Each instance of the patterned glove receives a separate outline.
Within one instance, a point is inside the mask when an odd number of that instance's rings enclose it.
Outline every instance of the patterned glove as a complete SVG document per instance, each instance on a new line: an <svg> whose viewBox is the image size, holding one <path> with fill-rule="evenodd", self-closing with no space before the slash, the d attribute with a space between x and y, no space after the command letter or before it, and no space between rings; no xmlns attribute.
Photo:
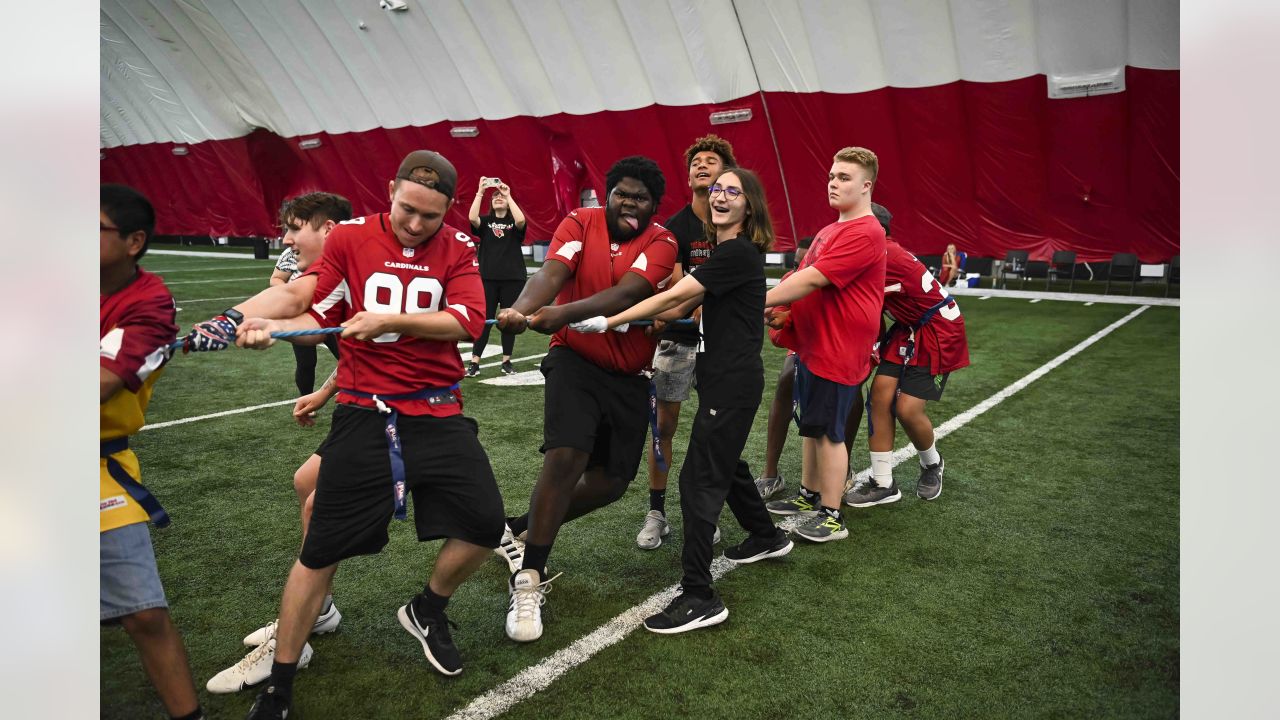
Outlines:
<svg viewBox="0 0 1280 720"><path fill-rule="evenodd" d="M206 321L196 324L188 335L184 338L183 349L184 354L192 351L199 352L224 350L235 342L238 325L243 321L243 315L233 310L229 310Z"/></svg>

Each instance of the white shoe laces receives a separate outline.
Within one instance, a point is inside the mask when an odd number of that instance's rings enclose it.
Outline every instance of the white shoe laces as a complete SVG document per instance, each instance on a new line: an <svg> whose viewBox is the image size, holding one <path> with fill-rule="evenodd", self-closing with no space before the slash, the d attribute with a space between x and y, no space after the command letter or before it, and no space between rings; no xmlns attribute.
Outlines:
<svg viewBox="0 0 1280 720"><path fill-rule="evenodd" d="M666 522L664 518L654 515L646 515L645 521L641 531L641 535L654 537L659 536Z"/></svg>
<svg viewBox="0 0 1280 720"><path fill-rule="evenodd" d="M530 588L524 589L513 588L511 592L511 609L515 611L516 621L530 621L536 619L541 607L546 601L545 595L552 591L551 582L564 574L562 572Z"/></svg>
<svg viewBox="0 0 1280 720"><path fill-rule="evenodd" d="M272 622L271 628L268 638L265 642L255 648L236 664L235 670L242 674L247 673L252 666L258 663L266 657L273 656L275 651L275 638L276 622Z"/></svg>

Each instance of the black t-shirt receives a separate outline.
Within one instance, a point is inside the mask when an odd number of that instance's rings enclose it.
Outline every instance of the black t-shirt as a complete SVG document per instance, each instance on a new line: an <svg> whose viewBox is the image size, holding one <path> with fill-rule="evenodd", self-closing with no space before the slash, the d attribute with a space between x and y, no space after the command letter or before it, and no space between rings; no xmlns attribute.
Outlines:
<svg viewBox="0 0 1280 720"><path fill-rule="evenodd" d="M665 225L676 238L679 248L678 260L681 264L684 273L690 273L692 269L702 264L711 255L711 245L706 239L703 223L694 212L691 205L687 205L670 218ZM689 345L699 342L699 333L695 326L687 325L683 326L671 325L661 334L659 338Z"/></svg>
<svg viewBox="0 0 1280 720"><path fill-rule="evenodd" d="M472 226L476 237L480 276L485 280L514 280L527 278L522 249L526 229L517 226L510 212L502 219L491 213L481 217L479 227Z"/></svg>
<svg viewBox="0 0 1280 720"><path fill-rule="evenodd" d="M695 368L700 406L707 407L755 407L760 404L764 387L763 365L761 355L763 339L763 316L766 291L763 256L743 234L717 245L706 262L695 268L693 274L705 290L701 323L702 337Z"/></svg>

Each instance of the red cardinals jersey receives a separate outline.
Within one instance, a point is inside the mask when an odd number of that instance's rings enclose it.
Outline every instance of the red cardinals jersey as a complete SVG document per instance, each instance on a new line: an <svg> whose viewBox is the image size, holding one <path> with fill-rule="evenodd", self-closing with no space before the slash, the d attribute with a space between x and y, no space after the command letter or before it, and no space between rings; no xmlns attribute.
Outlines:
<svg viewBox="0 0 1280 720"><path fill-rule="evenodd" d="M121 290L109 295L100 295L100 365L122 379L125 385L100 407L100 440L112 440L130 436L141 428L153 388L172 352L169 347L178 332L173 298L160 278L139 268L137 277ZM100 458L100 532L148 520L148 513L109 475L105 458ZM111 455L134 480L141 481L138 461L132 450L125 449Z"/></svg>
<svg viewBox="0 0 1280 720"><path fill-rule="evenodd" d="M334 327L361 311L389 314L443 312L453 315L473 339L478 336L485 323L484 295L472 238L445 223L436 234L416 248L405 248L394 235L387 213L348 220L335 227L326 240L310 314L323 326ZM463 378L463 365L454 341L431 341L389 332L369 341L341 338L337 382L339 387L383 396L412 393L428 388L447 388ZM426 400L399 400L386 403L407 415L449 416L462 412L460 403L434 404ZM373 407L374 401L339 392L337 401Z"/></svg>
<svg viewBox="0 0 1280 720"><path fill-rule="evenodd" d="M898 364L903 362L911 329L928 310L950 296L948 292L914 256L894 241L888 241L884 295L884 309L895 321L890 336L879 351L883 361ZM947 373L969 365L965 324L957 303L953 300L943 306L915 334L915 349L910 365L928 367L931 374Z"/></svg>
<svg viewBox="0 0 1280 720"><path fill-rule="evenodd" d="M802 362L819 377L846 385L857 385L869 375L871 350L879 335L885 271L885 235L882 227L873 215L831 224L819 231L799 268L816 267L831 283L790 304L794 349Z"/></svg>
<svg viewBox="0 0 1280 720"><path fill-rule="evenodd" d="M581 208L570 213L557 227L546 260L555 260L567 265L573 274L555 299L561 305L583 299L616 285L627 272L641 275L654 289L671 275L679 249L672 233L654 222L638 236L627 242L613 243L608 234L605 208ZM553 335L550 346L565 345L595 364L610 371L629 374L641 371L652 359L658 339L638 330L621 333L610 331L602 334L574 332L565 327Z"/></svg>

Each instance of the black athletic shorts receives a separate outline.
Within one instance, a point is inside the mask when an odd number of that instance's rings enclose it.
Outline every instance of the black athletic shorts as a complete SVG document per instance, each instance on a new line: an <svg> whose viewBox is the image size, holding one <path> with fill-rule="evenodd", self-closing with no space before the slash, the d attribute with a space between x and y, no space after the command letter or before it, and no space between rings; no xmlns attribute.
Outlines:
<svg viewBox="0 0 1280 720"><path fill-rule="evenodd" d="M940 401L949 377L949 373L934 375L929 372L927 368L919 366L906 366L905 375L903 371L904 365L890 362L880 362L876 375L881 376L899 378L899 387L902 393L927 401Z"/></svg>
<svg viewBox="0 0 1280 720"><path fill-rule="evenodd" d="M844 442L846 431L845 424L853 404L861 402L861 384L846 385L814 375L797 356L795 364L796 377L793 389L793 397L798 406L798 432L800 436L817 438L824 435L834 442Z"/></svg>
<svg viewBox="0 0 1280 720"><path fill-rule="evenodd" d="M541 451L562 447L569 447L590 453L588 468L603 467L606 475L629 482L634 478L643 454L649 421L648 380L640 375L624 375L604 370L565 346L556 346L542 359L541 370L545 378L544 399L544 442Z"/></svg>
<svg viewBox="0 0 1280 720"><path fill-rule="evenodd" d="M342 403L335 411L319 471L310 525L299 559L302 564L313 569L324 568L348 557L378 553L388 542L388 527L394 511L393 490L384 416L376 412ZM412 499L412 513L419 541L454 537L483 547L497 547L504 529L504 505L487 457L477 438L478 426L473 419L460 415L445 418L399 415L398 426L405 468L406 492Z"/></svg>

